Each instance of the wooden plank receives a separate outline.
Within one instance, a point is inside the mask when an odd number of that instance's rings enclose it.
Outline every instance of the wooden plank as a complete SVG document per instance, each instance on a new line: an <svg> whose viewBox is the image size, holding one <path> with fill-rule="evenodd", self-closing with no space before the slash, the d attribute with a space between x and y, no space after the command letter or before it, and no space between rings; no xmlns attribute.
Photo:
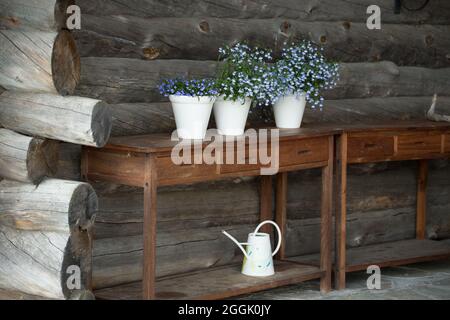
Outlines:
<svg viewBox="0 0 450 320"><path fill-rule="evenodd" d="M276 206L275 219L280 229L282 235L281 244L277 258L280 259L285 259L286 255L287 219L287 214L286 205L287 199L288 177L287 172L277 173L276 188Z"/></svg>
<svg viewBox="0 0 450 320"><path fill-rule="evenodd" d="M320 265L321 269L324 273L324 275L321 279L320 288L321 292L326 293L331 290L331 275L332 269L331 248L332 238L331 229L332 217L333 185L334 137L330 136L328 139L328 165L322 169L322 185L321 208L321 231L320 240L321 238Z"/></svg>
<svg viewBox="0 0 450 320"><path fill-rule="evenodd" d="M88 169L89 170L87 175L89 180L100 180L141 187L144 185L144 178L143 174L145 167L145 160L143 156L132 155L131 153L121 152L115 152L111 150L88 148L86 149L89 166Z"/></svg>
<svg viewBox="0 0 450 320"><path fill-rule="evenodd" d="M417 183L417 204L416 227L416 238L420 240L425 239L426 233L426 207L427 203L426 196L426 191L428 176L428 160L420 160L419 165Z"/></svg>
<svg viewBox="0 0 450 320"><path fill-rule="evenodd" d="M273 192L272 183L272 176L261 176L260 187L260 221L271 220L273 219L272 204L272 190ZM272 226L266 224L259 231L267 233L273 235Z"/></svg>
<svg viewBox="0 0 450 320"><path fill-rule="evenodd" d="M306 266L295 263L283 262L275 262L275 275L267 277L252 277L246 276L240 273L240 265L232 265L207 269L191 273L163 278L156 281L156 299L222 299L244 294L297 283L309 280L320 278L323 274L318 267L310 266ZM96 291L96 298L101 299L125 300L134 299L141 299L140 293L141 283L138 282L121 286L103 289Z"/></svg>
<svg viewBox="0 0 450 320"><path fill-rule="evenodd" d="M450 256L450 243L443 241L426 240L410 239L358 247L347 249L347 272L353 272L362 270L366 270L369 265L378 265L380 268L404 265L428 261L432 261L449 258ZM319 260L319 254L311 254L302 256L292 257L288 258L294 262L317 265Z"/></svg>
<svg viewBox="0 0 450 320"><path fill-rule="evenodd" d="M345 289L346 257L346 223L347 209L346 205L347 197L347 170L348 140L348 136L345 132L339 139L339 155L338 155L340 163L337 169L337 178L339 182L339 208L336 212L336 217L335 221L336 225L336 250L337 254L336 257L335 270L336 275L335 282L336 289Z"/></svg>
<svg viewBox="0 0 450 320"><path fill-rule="evenodd" d="M144 256L143 261L143 299L155 299L156 260L156 232L157 210L157 173L155 157L154 155L146 155L145 160L145 169L144 174L145 178L144 183L144 213L143 230L143 252Z"/></svg>

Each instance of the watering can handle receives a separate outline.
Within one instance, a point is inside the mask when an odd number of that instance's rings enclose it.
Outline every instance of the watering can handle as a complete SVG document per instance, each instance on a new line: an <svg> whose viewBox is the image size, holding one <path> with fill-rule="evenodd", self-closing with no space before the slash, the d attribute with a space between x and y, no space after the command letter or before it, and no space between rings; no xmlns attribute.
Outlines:
<svg viewBox="0 0 450 320"><path fill-rule="evenodd" d="M272 254L273 257L279 250L281 246L282 236L281 231L278 225L274 222L270 220L267 220L260 223L255 230L254 233L258 233L259 230L263 225L268 224L268 223L273 225L276 229L278 233L278 242L277 246Z"/></svg>

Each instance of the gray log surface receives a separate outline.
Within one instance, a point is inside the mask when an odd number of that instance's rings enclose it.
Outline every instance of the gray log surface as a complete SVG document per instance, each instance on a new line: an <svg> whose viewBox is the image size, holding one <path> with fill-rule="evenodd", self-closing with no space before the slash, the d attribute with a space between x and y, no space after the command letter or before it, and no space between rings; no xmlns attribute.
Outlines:
<svg viewBox="0 0 450 320"><path fill-rule="evenodd" d="M67 17L66 10L69 5L74 4L75 0L0 0L0 29L15 29L32 30L57 31L66 27L66 21Z"/></svg>
<svg viewBox="0 0 450 320"><path fill-rule="evenodd" d="M430 1L429 5L422 10L414 12L403 9L401 14L397 15L393 13L393 4L391 0L379 0L375 2L371 0L348 1L344 0L301 0L280 0L276 1L270 0L186 0L182 1L176 0L117 0L113 1L103 0L77 0L77 3L85 14L109 16L110 15L129 15L146 18L165 17L206 17L229 18L280 18L297 19L303 21L339 21L343 20L365 22L368 16L366 12L368 6L375 4L381 7L382 21L386 23L411 23L450 24L450 4L445 0L438 0ZM423 4L423 0L408 0L407 5L412 8L417 7Z"/></svg>
<svg viewBox="0 0 450 320"><path fill-rule="evenodd" d="M80 78L80 59L75 42L71 34L67 31L53 32L49 31L21 30L0 30L0 85L9 90L33 92L44 92L65 95L72 94L78 83Z"/></svg>
<svg viewBox="0 0 450 320"><path fill-rule="evenodd" d="M357 23L348 21L330 22L317 21L309 22L298 20L274 19L235 19L213 18L168 18L164 17L148 19L122 15L112 16L97 16L83 15L83 29L77 32L75 36L80 47L82 56L123 57L145 59L172 59L217 60L218 50L221 46L242 41L272 49L277 57L285 42L308 39L324 48L324 53L328 59L341 62L361 62L386 60L395 62L399 65L411 65L433 67L450 66L450 62L447 56L450 50L450 25L408 25L383 23L381 30L369 30L365 22Z"/></svg>
<svg viewBox="0 0 450 320"><path fill-rule="evenodd" d="M139 102L151 102L168 101L159 92L157 87L161 79L172 77L214 77L217 71L217 63L213 61L173 60L155 60L151 61L123 58L104 58L91 57L82 59L82 72L81 81L76 91L77 95L99 99L112 103ZM345 99L374 97L411 96L431 96L436 93L445 96L449 96L450 68L433 69L418 67L401 67L391 62L383 61L375 63L340 63L340 79L336 88L324 92L324 98L329 99Z"/></svg>
<svg viewBox="0 0 450 320"><path fill-rule="evenodd" d="M59 144L57 141L30 137L22 135L10 130L0 128L0 176L6 179L37 184L45 177L51 176L56 173L58 161Z"/></svg>
<svg viewBox="0 0 450 320"><path fill-rule="evenodd" d="M49 94L39 94L15 92L7 92L0 95L0 126L26 134L85 145L100 147L104 146L109 138L111 127L111 117L108 105L100 101L94 99L78 97L65 97Z"/></svg>
<svg viewBox="0 0 450 320"><path fill-rule="evenodd" d="M87 296L81 291L90 290L92 266L91 255L91 229L98 204L96 195L92 188L89 184L79 182L54 179L46 179L37 187L33 185L3 180L0 185L0 288L49 298L62 299L68 299ZM72 283L70 266L79 266L80 288L69 288L68 283Z"/></svg>

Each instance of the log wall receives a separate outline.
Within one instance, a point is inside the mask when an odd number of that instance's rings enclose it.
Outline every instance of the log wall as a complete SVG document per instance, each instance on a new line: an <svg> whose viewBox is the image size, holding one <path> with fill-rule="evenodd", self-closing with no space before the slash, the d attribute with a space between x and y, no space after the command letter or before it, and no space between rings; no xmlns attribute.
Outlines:
<svg viewBox="0 0 450 320"><path fill-rule="evenodd" d="M277 53L284 41L306 38L324 46L328 57L341 63L341 79L337 88L327 92L324 112L306 110L305 123L332 122L348 123L400 119L423 118L434 93L438 93L438 109L450 114L450 2L443 0L431 1L425 9L415 12L403 10L400 15L393 15L393 0L377 1L382 9L382 30L368 30L365 25L367 7L374 1L314 0L241 0L189 1L135 0L78 0L83 16L82 29L74 34L81 57L81 78L75 94L109 102L112 115L112 136L161 132L170 133L174 128L174 119L167 100L159 95L155 86L160 78L174 76L209 76L214 74L216 66L216 53L219 46L244 39L270 47ZM226 181L160 190L158 225L157 274L164 275L228 263L240 258L240 254L229 240L221 235L220 230L225 228L241 239L256 225L259 208L258 179L238 179ZM349 245L353 246L414 237L416 178L417 164L410 162L351 166L349 173ZM94 185L99 197L99 210L94 229L93 285L99 288L141 279L142 190L101 183ZM289 255L317 252L318 248L320 176L318 170L289 174L287 249ZM431 238L450 238L450 165L448 161L433 161L430 169L427 235ZM79 178L79 149L76 145L61 144L59 176L74 179ZM253 110L248 124L273 122L270 110ZM423 1L409 0L408 7L418 7Z"/></svg>

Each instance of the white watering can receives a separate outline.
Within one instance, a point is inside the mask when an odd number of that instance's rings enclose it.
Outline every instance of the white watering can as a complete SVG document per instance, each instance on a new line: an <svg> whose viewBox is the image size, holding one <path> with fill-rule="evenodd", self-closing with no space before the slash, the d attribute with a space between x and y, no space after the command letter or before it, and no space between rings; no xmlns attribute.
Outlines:
<svg viewBox="0 0 450 320"><path fill-rule="evenodd" d="M245 275L259 277L274 275L273 257L278 251L280 249L282 236L279 226L274 222L270 220L262 222L258 225L253 233L249 233L247 243L239 243L235 238L225 231L221 231L238 246L245 255L242 268L242 273ZM278 235L278 243L274 252L272 252L270 239L270 235L267 233L258 233L259 229L264 225L270 223L277 229ZM243 245L246 245L246 251L243 246Z"/></svg>

